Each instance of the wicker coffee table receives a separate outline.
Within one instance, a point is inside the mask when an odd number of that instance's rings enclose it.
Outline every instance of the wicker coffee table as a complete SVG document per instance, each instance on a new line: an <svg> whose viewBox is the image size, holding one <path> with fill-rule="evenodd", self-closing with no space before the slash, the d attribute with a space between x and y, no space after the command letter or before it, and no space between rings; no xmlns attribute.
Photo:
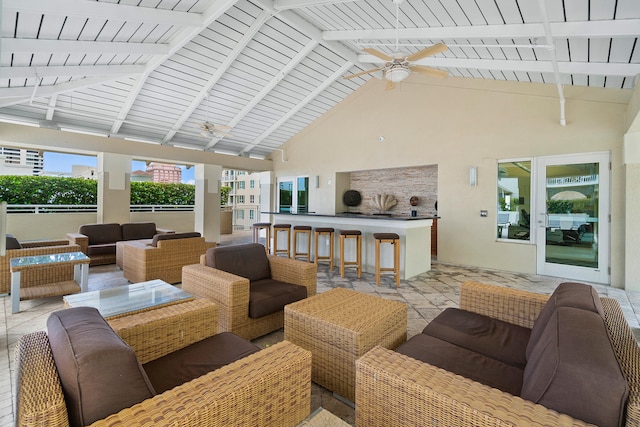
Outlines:
<svg viewBox="0 0 640 427"><path fill-rule="evenodd" d="M355 360L377 345L393 349L405 341L407 336L407 306L402 303L341 288L337 288L285 306L285 317L284 321L285 339L312 352L312 380L318 384L353 402L355 398Z"/></svg>

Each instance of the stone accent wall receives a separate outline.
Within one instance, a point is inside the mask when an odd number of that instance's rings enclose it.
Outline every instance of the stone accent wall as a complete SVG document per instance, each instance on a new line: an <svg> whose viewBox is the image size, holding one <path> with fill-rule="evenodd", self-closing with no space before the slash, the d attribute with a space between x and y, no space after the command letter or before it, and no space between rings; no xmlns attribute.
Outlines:
<svg viewBox="0 0 640 427"><path fill-rule="evenodd" d="M379 213L372 205L372 197L378 194L391 194L398 200L397 205L387 212L394 215L409 215L412 209L417 210L417 216L430 216L436 214L435 204L437 200L438 182L438 166L434 165L427 166L386 169L355 172L350 172L350 189L360 191L363 200L359 206L348 208L352 212L359 212L365 214ZM419 200L417 207L410 206L409 199L413 196L417 196Z"/></svg>

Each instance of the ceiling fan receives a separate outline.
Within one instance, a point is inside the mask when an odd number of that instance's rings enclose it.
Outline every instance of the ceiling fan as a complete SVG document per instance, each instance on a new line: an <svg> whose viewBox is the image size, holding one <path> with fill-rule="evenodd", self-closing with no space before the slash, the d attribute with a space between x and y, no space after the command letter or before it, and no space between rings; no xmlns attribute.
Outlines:
<svg viewBox="0 0 640 427"><path fill-rule="evenodd" d="M383 66L361 72L344 77L345 79L349 79L378 71L382 71L387 83L386 89L393 89L396 83L400 82L407 78L413 72L417 72L432 77L443 78L449 75L447 71L437 69L425 66L412 64L412 62L428 57L449 49L445 44L439 43L419 51L412 54L408 54L399 50L399 39L398 35L399 27L398 21L399 9L399 5L405 0L393 0L396 5L396 36L395 53L387 54L373 48L366 48L362 50L385 61Z"/></svg>
<svg viewBox="0 0 640 427"><path fill-rule="evenodd" d="M219 125L209 122L209 96L206 96L207 102L207 117L206 121L200 124L200 128L204 131L200 133L201 136L206 137L212 136L217 138L232 137L234 136L229 132L232 128L226 125Z"/></svg>

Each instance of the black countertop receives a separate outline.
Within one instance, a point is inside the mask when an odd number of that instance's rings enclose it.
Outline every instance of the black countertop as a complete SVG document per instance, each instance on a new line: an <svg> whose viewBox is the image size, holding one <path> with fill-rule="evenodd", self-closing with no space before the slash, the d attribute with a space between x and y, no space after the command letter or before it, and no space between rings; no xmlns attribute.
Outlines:
<svg viewBox="0 0 640 427"><path fill-rule="evenodd" d="M366 214L346 212L332 215L330 214L317 214L312 212L306 213L275 212L274 212L260 212L263 214L281 215L300 216L313 216L322 217L345 218L356 218L382 220L404 220L409 221L431 219L440 219L440 216L418 216L402 215L380 214Z"/></svg>

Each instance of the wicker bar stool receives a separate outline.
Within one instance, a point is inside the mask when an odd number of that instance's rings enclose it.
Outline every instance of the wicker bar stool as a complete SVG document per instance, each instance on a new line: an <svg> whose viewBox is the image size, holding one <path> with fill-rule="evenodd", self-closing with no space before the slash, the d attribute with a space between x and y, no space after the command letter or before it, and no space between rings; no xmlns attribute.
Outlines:
<svg viewBox="0 0 640 427"><path fill-rule="evenodd" d="M297 225L293 227L293 259L297 259L299 257L307 257L307 262L311 263L311 248L312 232L311 234L312 227L310 226ZM306 252L298 252L298 234L304 234L307 238L307 248Z"/></svg>
<svg viewBox="0 0 640 427"><path fill-rule="evenodd" d="M374 233L373 236L375 240L375 267L376 283L380 286L380 278L381 272L393 272L397 288L400 286L400 238L398 234L394 233ZM380 252L382 243L391 243L394 247L394 260L393 267L381 267L381 254Z"/></svg>
<svg viewBox="0 0 640 427"><path fill-rule="evenodd" d="M340 269L341 277L344 277L344 271L345 267L356 267L358 276L360 279L362 272L362 234L360 230L339 230L340 240ZM345 239L355 239L356 249L356 261L346 261L344 251Z"/></svg>
<svg viewBox="0 0 640 427"><path fill-rule="evenodd" d="M274 233L273 254L277 256L279 254L286 254L287 258L291 258L290 246L291 234L291 224L275 224L273 227ZM286 248L278 249L278 232L286 232L287 236L286 241Z"/></svg>
<svg viewBox="0 0 640 427"><path fill-rule="evenodd" d="M259 239L261 230L265 229L266 236L265 245L267 253L270 253L270 245L271 223L264 222L266 223L254 223L252 226L252 235L254 243L259 243Z"/></svg>
<svg viewBox="0 0 640 427"><path fill-rule="evenodd" d="M315 242L314 251L314 263L318 264L322 260L328 260L330 265L330 270L333 270L334 266L334 228L330 228L316 227L314 231L314 238ZM325 255L321 256L319 253L319 240L321 236L325 236L328 238L329 248L329 255Z"/></svg>

